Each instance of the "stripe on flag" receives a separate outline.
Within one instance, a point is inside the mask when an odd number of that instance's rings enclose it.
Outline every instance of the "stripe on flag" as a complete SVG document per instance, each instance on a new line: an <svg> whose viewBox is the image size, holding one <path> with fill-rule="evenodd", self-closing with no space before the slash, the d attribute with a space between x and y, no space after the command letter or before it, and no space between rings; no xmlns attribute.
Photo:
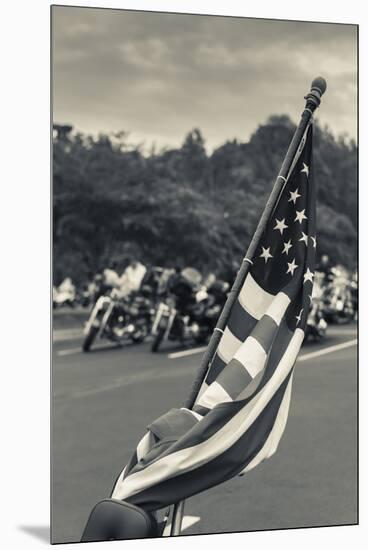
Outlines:
<svg viewBox="0 0 368 550"><path fill-rule="evenodd" d="M273 299L270 303L265 313L274 320L274 321L278 326L284 316L285 312L291 301L289 296L283 292L279 292Z"/></svg>
<svg viewBox="0 0 368 550"><path fill-rule="evenodd" d="M246 340L238 349L234 355L234 359L238 360L244 366L251 376L253 378L262 370L265 364L267 356L266 352L262 346L255 337L249 336Z"/></svg>
<svg viewBox="0 0 368 550"><path fill-rule="evenodd" d="M221 402L225 402L232 401L230 396L223 386L216 381L214 381L202 395L198 402L198 406L208 409L212 409L216 405Z"/></svg>
<svg viewBox="0 0 368 550"><path fill-rule="evenodd" d="M225 364L230 361L230 360L237 350L241 344L241 341L234 336L228 327L226 327L221 339L219 345L217 353Z"/></svg>
<svg viewBox="0 0 368 550"><path fill-rule="evenodd" d="M258 285L250 273L246 277L238 298L241 305L251 316L258 320L260 319L263 314L267 311L267 309L271 304L275 296L271 294Z"/></svg>
<svg viewBox="0 0 368 550"><path fill-rule="evenodd" d="M253 329L257 323L257 319L249 314L243 307L237 299L232 309L231 314L227 326L233 335L239 340L243 342Z"/></svg>
<svg viewBox="0 0 368 550"><path fill-rule="evenodd" d="M286 426L290 403L292 383L292 376L290 376L287 387L276 418L274 425L264 445L256 456L248 464L240 474L241 476L255 467L264 460L271 457L275 453Z"/></svg>

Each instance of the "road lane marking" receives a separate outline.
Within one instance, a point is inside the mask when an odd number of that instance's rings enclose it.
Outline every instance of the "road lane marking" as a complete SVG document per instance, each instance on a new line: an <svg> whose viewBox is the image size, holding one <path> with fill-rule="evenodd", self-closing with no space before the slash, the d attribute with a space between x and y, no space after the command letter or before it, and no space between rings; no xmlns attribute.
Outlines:
<svg viewBox="0 0 368 550"><path fill-rule="evenodd" d="M336 327L334 328L328 327L327 331L327 336L331 336L348 335L356 334L357 332L357 327L343 328Z"/></svg>
<svg viewBox="0 0 368 550"><path fill-rule="evenodd" d="M203 352L207 349L207 346L201 346L203 347L194 348L187 350L172 353L168 354L167 358L174 359L184 357Z"/></svg>
<svg viewBox="0 0 368 550"><path fill-rule="evenodd" d="M134 341L125 341L121 346L112 342L100 345L91 349L89 353L93 353L95 351L110 350L123 349L135 345ZM82 346L76 348L69 348L61 350L56 351L56 356L65 356L82 353ZM146 342L149 341L147 338Z"/></svg>
<svg viewBox="0 0 368 550"><path fill-rule="evenodd" d="M83 353L81 346L77 348L70 348L56 351L56 355L60 356L64 356ZM99 345L98 347L94 347L89 353L93 353L94 351L107 350L114 350L118 347L111 344L107 344L105 345Z"/></svg>
<svg viewBox="0 0 368 550"><path fill-rule="evenodd" d="M59 356L65 356L75 354L82 353L82 351L80 347L76 348L73 348L61 350L59 350L55 353Z"/></svg>
<svg viewBox="0 0 368 550"><path fill-rule="evenodd" d="M317 357L347 348L357 344L357 339L353 339L343 343L327 347L328 348L323 348L314 352L307 353L300 356L297 360L298 361L303 361Z"/></svg>
<svg viewBox="0 0 368 550"><path fill-rule="evenodd" d="M201 518L197 516L184 516L182 521L182 525L181 532L187 529L193 525L199 522ZM164 537L170 536L171 524L172 523L170 523L165 526L163 534Z"/></svg>
<svg viewBox="0 0 368 550"><path fill-rule="evenodd" d="M357 343L357 339L331 346L327 348L323 348L322 350L318 350L314 352L308 353L301 356L296 360L300 361L326 354L327 353L331 353L340 349L344 349L345 348L353 345ZM206 349L206 347L201 347L199 348L192 348L192 349L174 353L170 353L167 357L171 359L175 359L204 352Z"/></svg>
<svg viewBox="0 0 368 550"><path fill-rule="evenodd" d="M76 329L53 329L53 342L59 342L77 340L83 337L83 329L79 328L74 328Z"/></svg>

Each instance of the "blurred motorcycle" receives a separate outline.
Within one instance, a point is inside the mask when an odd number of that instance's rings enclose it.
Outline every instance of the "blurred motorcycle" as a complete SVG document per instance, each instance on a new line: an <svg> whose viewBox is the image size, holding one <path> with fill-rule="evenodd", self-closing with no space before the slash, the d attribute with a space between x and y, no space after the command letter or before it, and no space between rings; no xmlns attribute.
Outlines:
<svg viewBox="0 0 368 550"><path fill-rule="evenodd" d="M327 283L324 294L324 306L325 316L328 322L341 324L342 323L350 323L354 318L355 313L354 308L350 286L349 282L345 275L341 273L338 269L334 269L334 275L331 281Z"/></svg>
<svg viewBox="0 0 368 550"><path fill-rule="evenodd" d="M229 287L228 283L216 281L211 277L206 281L202 281L202 276L196 269L187 268L178 273L174 274L169 281L166 298L159 303L152 328L153 339L151 348L152 352L157 352L162 343L166 340L183 342L189 340L193 340L198 344L205 343L212 333L226 298L226 293Z"/></svg>
<svg viewBox="0 0 368 550"><path fill-rule="evenodd" d="M117 290L113 289L109 294L99 296L92 310L84 329L85 336L82 347L84 352L88 352L96 338L105 338L113 342L120 344L130 340L135 343L143 342L150 332L152 321L152 316L154 312L151 306L150 300L140 293L133 293L128 297L121 299Z"/></svg>
<svg viewBox="0 0 368 550"><path fill-rule="evenodd" d="M328 324L325 318L324 311L324 302L323 273L315 272L315 279L312 294L310 297L310 309L305 330L305 341L312 339L315 341L320 341L325 337Z"/></svg>
<svg viewBox="0 0 368 550"><path fill-rule="evenodd" d="M314 341L318 341L322 340L325 336L328 325L324 317L323 310L323 301L316 299L312 299L311 308L309 314L305 331L305 342L309 339L313 339Z"/></svg>
<svg viewBox="0 0 368 550"><path fill-rule="evenodd" d="M354 320L357 320L358 314L358 298L359 300L358 293L358 276L357 272L354 272L352 278L350 282L350 290L352 302L352 306L354 311Z"/></svg>
<svg viewBox="0 0 368 550"><path fill-rule="evenodd" d="M58 287L53 286L53 308L59 308L65 306L74 307L76 304L76 289L70 277L66 277L63 281Z"/></svg>

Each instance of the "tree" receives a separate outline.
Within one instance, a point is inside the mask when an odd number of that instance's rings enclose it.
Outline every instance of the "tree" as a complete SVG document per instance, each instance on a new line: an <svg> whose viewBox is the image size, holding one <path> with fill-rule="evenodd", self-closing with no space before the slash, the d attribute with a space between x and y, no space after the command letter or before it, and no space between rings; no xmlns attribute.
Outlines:
<svg viewBox="0 0 368 550"><path fill-rule="evenodd" d="M296 126L287 116L273 116L256 129L248 142L228 141L207 156L203 135L197 128L189 132L180 148L158 151L154 148L146 155L141 146L129 144L126 132L94 137L73 132L72 126L59 125L55 128L53 148L53 214L54 278L56 285L67 275L78 283L83 282L89 274L101 270L110 260L117 260L122 265L126 257L134 255L144 262L161 265L191 265L201 270L214 270L221 273L235 260L240 261L252 236ZM316 125L314 139L314 170L318 194L317 229L319 254L327 252L334 262L352 265L357 257L357 147L343 137L335 138L329 130Z"/></svg>

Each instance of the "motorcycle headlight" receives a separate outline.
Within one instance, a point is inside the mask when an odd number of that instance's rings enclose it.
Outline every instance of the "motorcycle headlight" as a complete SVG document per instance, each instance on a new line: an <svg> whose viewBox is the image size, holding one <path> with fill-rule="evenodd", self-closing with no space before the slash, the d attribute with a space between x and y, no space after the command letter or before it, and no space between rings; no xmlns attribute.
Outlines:
<svg viewBox="0 0 368 550"><path fill-rule="evenodd" d="M200 329L199 325L197 323L193 323L191 326L191 330L193 334L198 334Z"/></svg>

